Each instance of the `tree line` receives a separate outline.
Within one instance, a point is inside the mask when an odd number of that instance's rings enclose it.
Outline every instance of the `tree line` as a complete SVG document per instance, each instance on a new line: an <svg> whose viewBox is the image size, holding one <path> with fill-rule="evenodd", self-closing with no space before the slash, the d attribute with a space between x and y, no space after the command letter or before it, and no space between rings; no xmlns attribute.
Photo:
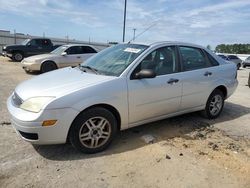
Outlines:
<svg viewBox="0 0 250 188"><path fill-rule="evenodd" d="M217 45L215 49L216 52L223 53L241 54L250 54L250 44L219 44L221 45Z"/></svg>

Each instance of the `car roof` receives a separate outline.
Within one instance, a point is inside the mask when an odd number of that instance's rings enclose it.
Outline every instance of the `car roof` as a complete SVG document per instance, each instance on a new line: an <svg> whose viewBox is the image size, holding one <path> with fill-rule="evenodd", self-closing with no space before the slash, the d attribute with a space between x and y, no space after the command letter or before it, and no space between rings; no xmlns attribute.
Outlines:
<svg viewBox="0 0 250 188"><path fill-rule="evenodd" d="M160 42L148 43L139 43L141 42L137 43L131 42L131 44L136 44L149 46L153 47L156 46L156 47L162 45L175 45L190 46L199 48L203 48L204 50L204 47L199 45L190 43L175 41L158 41Z"/></svg>

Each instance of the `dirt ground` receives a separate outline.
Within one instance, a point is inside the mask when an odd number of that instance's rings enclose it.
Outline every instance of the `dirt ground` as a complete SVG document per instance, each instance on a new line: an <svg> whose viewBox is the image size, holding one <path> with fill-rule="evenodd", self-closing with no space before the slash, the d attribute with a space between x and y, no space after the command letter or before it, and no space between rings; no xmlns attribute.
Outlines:
<svg viewBox="0 0 250 188"><path fill-rule="evenodd" d="M108 150L94 155L88 155L76 152L69 144L48 146L34 146L20 139L11 126L6 107L6 100L18 83L36 75L28 75L23 71L18 63L14 63L5 58L0 58L0 174L0 187L88 187L92 188L99 187L133 187L137 188L144 187L151 188L164 187L192 188L196 187L203 188L217 187L222 188L250 188L250 89L247 85L249 69L242 69L238 71L239 85L234 95L226 101L224 111L217 120L207 120L200 117L198 113L189 114L164 120L134 128L121 132ZM146 135L151 135L155 138L153 143L146 143L141 137Z"/></svg>

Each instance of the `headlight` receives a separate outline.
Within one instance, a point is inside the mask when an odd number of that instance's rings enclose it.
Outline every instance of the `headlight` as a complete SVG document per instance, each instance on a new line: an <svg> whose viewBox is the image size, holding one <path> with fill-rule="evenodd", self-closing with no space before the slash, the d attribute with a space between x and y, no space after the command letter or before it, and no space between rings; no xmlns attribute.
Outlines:
<svg viewBox="0 0 250 188"><path fill-rule="evenodd" d="M3 49L6 49L6 46L3 46Z"/></svg>
<svg viewBox="0 0 250 188"><path fill-rule="evenodd" d="M55 97L34 97L29 99L28 99L21 104L20 107L22 109L33 112L37 113L50 101Z"/></svg>

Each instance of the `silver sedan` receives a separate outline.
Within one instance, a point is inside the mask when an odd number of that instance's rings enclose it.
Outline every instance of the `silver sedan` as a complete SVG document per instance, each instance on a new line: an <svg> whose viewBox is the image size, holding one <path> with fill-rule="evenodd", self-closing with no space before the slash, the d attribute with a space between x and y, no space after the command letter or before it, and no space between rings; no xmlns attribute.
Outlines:
<svg viewBox="0 0 250 188"><path fill-rule="evenodd" d="M226 62L205 48L197 45L175 42L159 42L148 45L142 44L119 44L104 50L88 59L85 63L75 68L68 67L38 76L22 83L18 86L9 98L7 104L12 120L12 125L23 139L34 144L54 144L65 143L68 139L76 149L86 153L93 153L101 151L108 147L118 131L143 124L186 113L197 111L202 111L203 115L209 119L218 118L223 108L224 100L231 96L237 86L237 68L234 63Z"/></svg>
<svg viewBox="0 0 250 188"><path fill-rule="evenodd" d="M98 50L92 46L88 45L74 44L71 44L67 45L63 45L57 48L53 51L47 54L44 54L32 56L24 59L21 63L23 69L27 72L35 71L39 71L43 73L51 71L56 69L65 67L70 66L77 66L82 63L86 61L87 59L93 55L98 52Z"/></svg>

